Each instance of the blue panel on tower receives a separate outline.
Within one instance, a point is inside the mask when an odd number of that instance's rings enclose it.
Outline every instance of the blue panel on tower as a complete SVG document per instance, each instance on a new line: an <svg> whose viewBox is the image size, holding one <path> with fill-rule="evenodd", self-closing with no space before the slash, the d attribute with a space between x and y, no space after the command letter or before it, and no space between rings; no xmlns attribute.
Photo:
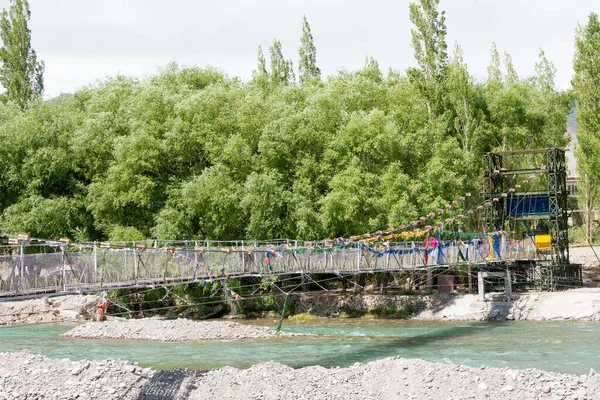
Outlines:
<svg viewBox="0 0 600 400"><path fill-rule="evenodd" d="M546 195L525 196L521 195L519 196L514 196L506 198L506 205L505 210L506 216L515 216L538 215L545 215L549 214L549 197Z"/></svg>

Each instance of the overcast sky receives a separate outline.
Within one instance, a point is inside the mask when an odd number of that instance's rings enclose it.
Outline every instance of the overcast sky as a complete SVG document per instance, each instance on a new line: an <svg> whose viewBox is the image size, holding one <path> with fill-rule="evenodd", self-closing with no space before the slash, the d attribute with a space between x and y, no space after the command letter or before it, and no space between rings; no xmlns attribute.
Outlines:
<svg viewBox="0 0 600 400"><path fill-rule="evenodd" d="M355 70L363 66L366 55L375 58L385 72L389 67L402 71L415 64L411 43L407 0L316 0L208 1L172 0L30 0L32 43L40 58L46 63L45 84L47 97L74 90L95 81L118 73L142 78L155 73L161 66L174 61L180 64L217 67L229 75L249 78L256 64L257 46L262 45L265 53L275 37L282 42L285 58L292 58L297 67L302 15L306 15L311 26L317 51L317 62L326 77L340 69ZM477 79L485 79L492 41L496 43L500 52L509 52L520 76L532 76L540 47L557 68L557 87L568 89L573 72L572 67L574 33L577 23L585 23L590 12L600 13L600 0L441 0L440 8L446 10L447 40L451 50L456 40L461 46L470 71ZM7 9L9 0L0 0L0 6Z"/></svg>

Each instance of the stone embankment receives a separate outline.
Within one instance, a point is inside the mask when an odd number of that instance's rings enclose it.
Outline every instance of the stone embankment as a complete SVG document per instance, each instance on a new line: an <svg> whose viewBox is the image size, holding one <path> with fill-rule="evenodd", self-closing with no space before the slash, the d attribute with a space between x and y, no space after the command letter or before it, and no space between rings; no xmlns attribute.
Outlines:
<svg viewBox="0 0 600 400"><path fill-rule="evenodd" d="M512 295L509 299L498 293L486 294L486 301L479 301L478 295L460 294L403 295L371 295L367 294L355 295L323 294L311 295L299 294L293 297L292 302L296 313L308 313L323 317L341 316L345 313L374 310L407 308L413 311L411 318L422 320L587 320L600 321L600 288L581 288L566 291L550 292L526 292Z"/></svg>
<svg viewBox="0 0 600 400"><path fill-rule="evenodd" d="M185 319L167 320L150 318L146 319L106 321L102 323L92 322L81 325L63 334L63 336L85 338L101 338L164 341L186 341L244 339L271 338L276 337L276 333L273 329L264 326L246 325L228 321L208 321L198 322ZM300 334L281 332L281 336L296 336Z"/></svg>
<svg viewBox="0 0 600 400"><path fill-rule="evenodd" d="M533 369L517 370L489 368L473 368L449 364L432 363L395 357L364 364L358 363L348 368L329 369L317 366L295 369L274 362L260 363L246 370L227 367L197 374L188 373L186 379L163 380L160 390L173 396L151 398L194 399L228 399L232 400L261 399L331 399L350 400L377 399L526 399L598 399L600 391L600 376L590 369L590 374L579 376L547 372ZM27 353L0 353L0 400L67 399L135 399L149 391L155 372L126 361L83 361L55 360Z"/></svg>
<svg viewBox="0 0 600 400"><path fill-rule="evenodd" d="M30 324L75 321L80 321L94 319L96 315L96 307L100 304L101 300L99 296L93 295L64 295L66 296L46 297L35 299L8 301L0 301L0 325Z"/></svg>

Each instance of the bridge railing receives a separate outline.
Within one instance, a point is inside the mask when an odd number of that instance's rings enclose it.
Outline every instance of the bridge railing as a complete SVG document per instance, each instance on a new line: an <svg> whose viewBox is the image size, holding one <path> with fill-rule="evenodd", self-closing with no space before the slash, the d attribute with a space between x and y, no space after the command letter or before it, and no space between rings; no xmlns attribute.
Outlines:
<svg viewBox="0 0 600 400"><path fill-rule="evenodd" d="M319 273L350 274L368 271L401 271L522 259L535 259L540 257L532 241L526 240L517 242L492 244L485 238L466 243L453 240L444 242L432 248L425 247L422 242L408 242L369 244L360 243L320 246L301 246L292 241L261 244L226 246L213 242L207 246L197 246L198 242L181 242L184 246L147 247L139 245L127 247L102 247L97 244L76 244L67 249L58 245L38 246L35 250L16 245L0 248L0 296L13 296L47 292L73 292L180 282L191 282L200 280L219 279L226 277L278 274L314 274Z"/></svg>

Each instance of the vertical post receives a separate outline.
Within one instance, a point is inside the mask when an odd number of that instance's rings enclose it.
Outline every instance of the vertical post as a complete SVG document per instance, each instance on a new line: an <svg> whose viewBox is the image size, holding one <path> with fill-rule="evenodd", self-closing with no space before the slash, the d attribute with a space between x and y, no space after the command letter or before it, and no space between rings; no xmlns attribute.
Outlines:
<svg viewBox="0 0 600 400"><path fill-rule="evenodd" d="M228 280L225 278L223 281L223 291L224 289L226 304L227 302L230 306L230 315L235 316L233 315L237 315L237 307L235 301L232 300L230 296L228 285Z"/></svg>
<svg viewBox="0 0 600 400"><path fill-rule="evenodd" d="M138 262L137 251L134 243L134 246L132 250L133 254L134 264L134 280L136 285L137 285L138 275Z"/></svg>
<svg viewBox="0 0 600 400"><path fill-rule="evenodd" d="M21 292L24 293L24 247L22 243L21 242L20 249L20 284Z"/></svg>
<svg viewBox="0 0 600 400"><path fill-rule="evenodd" d="M511 277L511 273L507 267L505 279L505 295L507 299L510 299L512 295Z"/></svg>
<svg viewBox="0 0 600 400"><path fill-rule="evenodd" d="M428 270L427 268L426 279L426 290L429 294L432 291L433 287L433 271L430 267Z"/></svg>
<svg viewBox="0 0 600 400"><path fill-rule="evenodd" d="M470 263L467 267L468 279L468 293L471 294L472 294L472 272Z"/></svg>
<svg viewBox="0 0 600 400"><path fill-rule="evenodd" d="M479 301L485 301L485 288L484 284L483 273L480 271L478 271L478 293Z"/></svg>
<svg viewBox="0 0 600 400"><path fill-rule="evenodd" d="M66 256L65 249L66 251L65 245L61 245L62 259L63 263L62 264L62 275L63 287L63 291L66 292Z"/></svg>
<svg viewBox="0 0 600 400"><path fill-rule="evenodd" d="M197 241L194 241L194 280L198 279L197 278L198 272L198 253L195 249L199 246L198 245Z"/></svg>
<svg viewBox="0 0 600 400"><path fill-rule="evenodd" d="M97 278L97 244L98 243L94 242L93 247L93 262L94 274L94 278L93 282L96 283L97 283L98 279Z"/></svg>

